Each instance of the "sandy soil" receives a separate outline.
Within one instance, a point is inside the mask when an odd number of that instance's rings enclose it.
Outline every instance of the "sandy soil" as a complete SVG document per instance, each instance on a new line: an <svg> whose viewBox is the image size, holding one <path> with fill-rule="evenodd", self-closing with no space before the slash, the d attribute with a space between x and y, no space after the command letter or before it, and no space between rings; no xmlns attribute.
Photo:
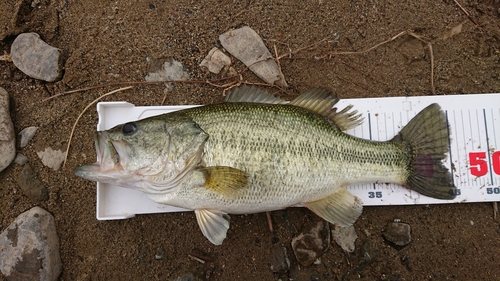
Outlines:
<svg viewBox="0 0 500 281"><path fill-rule="evenodd" d="M0 43L0 54L8 53L15 36L22 32L38 32L47 43L63 50L65 72L62 81L46 83L29 78L8 62L0 62L0 83L11 95L13 120L17 132L28 126L40 126L35 139L22 150L50 192L50 199L38 205L54 214L60 239L63 270L60 280L169 280L186 276L202 280L500 280L497 255L500 251L500 231L498 219L493 219L493 203L479 203L421 206L367 207L355 226L359 236L354 253L346 254L334 243L318 265L300 267L291 253L292 266L288 273L273 274L269 267L272 247L285 246L291 251L290 242L306 222L318 219L308 210L295 208L271 213L276 231L270 234L265 214L233 216L227 239L222 246L213 246L201 235L193 213L143 215L121 221L98 221L95 217L95 183L75 177L72 171L77 165L92 162L95 158L92 136L98 119L94 107L85 113L77 127L66 167L58 171L43 166L35 150L48 146L59 148L66 145L73 123L83 108L100 95L121 86L107 87L64 96L45 102L41 101L63 91L110 83L141 81L158 62L173 58L181 62L190 73L193 80L220 79L225 75L210 75L198 66L209 50L217 44L218 35L232 28L248 25L258 32L272 51L275 45L280 55L324 39L329 41L279 61L291 88L277 94L289 99L312 86L330 86L340 98L431 95L431 58L427 43L433 45L435 93L439 95L473 94L498 92L500 88L500 2L496 0L460 1L479 25L475 25L453 1L291 1L284 4L277 1L181 1L150 0L128 1L18 0L16 5L1 3L0 16L7 19L3 32L7 35ZM13 164L0 174L0 222L3 230L22 212L36 205L22 194L16 182L22 167ZM207 104L222 101L222 89L205 84L177 84L166 100L166 104ZM136 86L135 89L103 99L108 101L123 100L139 105L159 105L163 99L163 85ZM382 236L384 225L397 218L411 225L413 242L400 250L384 243ZM313 56L323 56L332 51L361 51L389 39L406 30L411 30L421 38L405 35L363 54L334 56L316 60ZM261 82L248 71L243 73L244 80ZM461 32L451 37L449 30L462 24ZM187 255L201 256L208 261L203 265ZM244 66L236 61L236 69L243 72ZM159 252L164 259L154 259Z"/></svg>

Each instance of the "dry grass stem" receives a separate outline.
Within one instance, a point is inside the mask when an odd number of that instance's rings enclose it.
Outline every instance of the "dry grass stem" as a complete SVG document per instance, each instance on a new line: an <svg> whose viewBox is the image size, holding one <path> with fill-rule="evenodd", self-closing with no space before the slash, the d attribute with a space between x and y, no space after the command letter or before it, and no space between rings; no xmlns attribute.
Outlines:
<svg viewBox="0 0 500 281"><path fill-rule="evenodd" d="M203 264L207 263L206 262L206 261L202 259L195 256L191 255L188 254L188 257L194 260Z"/></svg>
<svg viewBox="0 0 500 281"><path fill-rule="evenodd" d="M151 85L155 84L174 83L185 83L200 84L204 84L208 81L194 80L162 80L160 81L138 81L120 82L103 84L89 87L72 90L67 91L63 92L42 100L44 102L55 98L69 94L92 90L108 87L118 86L133 85ZM232 79L240 76L230 76L219 79L212 80L213 82L217 82Z"/></svg>
<svg viewBox="0 0 500 281"><path fill-rule="evenodd" d="M431 42L416 34L410 30L406 30L401 32L390 38L386 40L376 44L366 49L358 51L335 51L329 52L325 55L317 56L312 57L312 58L317 60L330 59L334 56L343 55L357 55L367 53L375 49L391 42L405 35L411 36L417 39L422 42L426 43L430 53L430 61L431 73L430 82L431 90L432 94L436 94L434 82L434 59L433 50ZM277 61L284 58L291 59L295 59L298 57L292 57L293 54L297 54L301 51L314 47L321 43L325 42L330 43L326 38L319 41L304 47L286 53L280 56L277 56ZM306 57L306 59L311 59L311 57Z"/></svg>
<svg viewBox="0 0 500 281"><path fill-rule="evenodd" d="M166 87L164 91L164 96L162 101L161 104L163 106L168 96L168 85L166 82L165 85Z"/></svg>
<svg viewBox="0 0 500 281"><path fill-rule="evenodd" d="M269 229L272 234L274 231L271 217L270 212L266 212L266 215Z"/></svg>
<svg viewBox="0 0 500 281"><path fill-rule="evenodd" d="M93 101L87 105L79 115L76 120L72 128L68 142L67 149L66 147L65 157L63 163L63 167L64 169L67 159L67 158L71 144L72 139L74 132L74 131L79 120L88 108L100 100L105 97L121 91L127 90L133 88L132 86L127 86L129 87L124 87L110 92L103 95Z"/></svg>
<svg viewBox="0 0 500 281"><path fill-rule="evenodd" d="M434 82L434 59L433 50L431 42L416 34L410 31L407 31L409 35L419 40L424 43L426 43L429 50L430 56L430 64L431 70L430 68L431 75L430 79L431 89L432 94L434 95L436 94Z"/></svg>
<svg viewBox="0 0 500 281"><path fill-rule="evenodd" d="M470 14L457 0L453 0L456 5L460 8L469 19L472 22L478 27L480 26L479 24Z"/></svg>
<svg viewBox="0 0 500 281"><path fill-rule="evenodd" d="M329 52L328 54L329 56L340 55L346 55L361 54L369 52L381 46L391 42L404 35L411 33L410 31L403 31L387 40L386 40L375 45L364 50L358 51L351 51L333 52ZM316 59L322 59L322 57L320 57Z"/></svg>

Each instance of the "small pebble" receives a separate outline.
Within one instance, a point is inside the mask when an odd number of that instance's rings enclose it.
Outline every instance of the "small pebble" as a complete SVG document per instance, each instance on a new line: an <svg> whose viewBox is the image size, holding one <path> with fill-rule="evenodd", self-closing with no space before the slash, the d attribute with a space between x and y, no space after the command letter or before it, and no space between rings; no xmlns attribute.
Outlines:
<svg viewBox="0 0 500 281"><path fill-rule="evenodd" d="M55 170L59 170L63 162L65 157L65 153L61 150L55 150L50 147L46 147L43 151L38 151L36 152L39 157L44 165Z"/></svg>
<svg viewBox="0 0 500 281"><path fill-rule="evenodd" d="M49 196L48 190L38 178L37 174L33 170L29 164L26 164L23 169L18 179L18 183L20 187L24 194L32 200L36 202L40 202L48 200Z"/></svg>
<svg viewBox="0 0 500 281"><path fill-rule="evenodd" d="M39 207L34 207L18 216L11 225L0 234L0 270L7 280L39 280L56 281L61 271L61 261L59 253L59 240L55 226L54 217L47 211Z"/></svg>
<svg viewBox="0 0 500 281"><path fill-rule="evenodd" d="M24 148L34 136L38 128L39 127L32 126L30 127L28 127L22 130L19 134L21 137L20 144L20 148Z"/></svg>
<svg viewBox="0 0 500 281"><path fill-rule="evenodd" d="M26 156L20 153L19 152L16 156L15 160L14 158L14 163L15 163L22 166L22 165L26 164L29 160Z"/></svg>
<svg viewBox="0 0 500 281"><path fill-rule="evenodd" d="M271 260L270 267L272 271L272 272L281 274L286 273L289 269L290 265L290 261L287 254L287 250L286 247L277 246L273 246L271 249Z"/></svg>
<svg viewBox="0 0 500 281"><path fill-rule="evenodd" d="M215 47L210 50L210 51L203 61L201 62L200 66L208 68L209 71L216 74L220 73L220 72L223 68L231 65L231 61L230 57L225 54L217 48Z"/></svg>
<svg viewBox="0 0 500 281"><path fill-rule="evenodd" d="M62 74L61 50L51 46L42 40L38 34L34 33L22 33L13 41L11 48L11 55L14 65L24 73L31 77L49 82L53 82L61 78Z"/></svg>
<svg viewBox="0 0 500 281"><path fill-rule="evenodd" d="M301 265L306 266L313 264L320 256L328 250L330 242L330 234L329 225L325 220L321 220L316 223L309 223L304 227L305 231L304 231L294 238L292 240L291 245L297 260Z"/></svg>
<svg viewBox="0 0 500 281"><path fill-rule="evenodd" d="M10 116L9 103L9 96L6 90L0 87L0 172L6 168L14 159L16 155L15 140L15 136L14 127Z"/></svg>
<svg viewBox="0 0 500 281"><path fill-rule="evenodd" d="M406 224L407 223L396 222L392 222L387 225L387 226L383 234L384 238L388 241L397 246L404 246L408 245L411 241L411 233L410 235L411 230L410 225Z"/></svg>
<svg viewBox="0 0 500 281"><path fill-rule="evenodd" d="M354 251L355 249L355 242L358 237L356 232L354 226L342 227L336 226L332 231L332 235L335 242L345 251L350 253Z"/></svg>
<svg viewBox="0 0 500 281"><path fill-rule="evenodd" d="M159 248L156 248L155 254L154 258L156 259L154 260L160 260L164 259L164 252L162 248L158 247Z"/></svg>

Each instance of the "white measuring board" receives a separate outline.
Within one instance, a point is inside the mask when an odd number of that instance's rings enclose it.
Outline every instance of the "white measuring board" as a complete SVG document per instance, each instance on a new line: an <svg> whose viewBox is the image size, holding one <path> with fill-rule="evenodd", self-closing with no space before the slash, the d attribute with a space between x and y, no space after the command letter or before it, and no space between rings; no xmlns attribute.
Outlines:
<svg viewBox="0 0 500 281"><path fill-rule="evenodd" d="M366 206L381 205L428 204L441 203L474 202L500 201L500 94L477 94L471 95L404 97L354 99L341 100L336 106L341 109L350 104L364 116L363 124L345 133L369 140L384 141L392 138L421 110L431 103L437 103L445 110L450 129L450 153L443 163L451 171L457 190L457 197L453 200L438 200L421 195L398 185L381 183L351 186L345 187L361 199ZM104 183L97 183L97 219L104 220L129 218L139 214L184 211L183 209L155 203L141 192ZM193 106L138 106L125 102L102 102L97 105L99 117L98 130L105 130L120 124L160 114L188 108Z"/></svg>

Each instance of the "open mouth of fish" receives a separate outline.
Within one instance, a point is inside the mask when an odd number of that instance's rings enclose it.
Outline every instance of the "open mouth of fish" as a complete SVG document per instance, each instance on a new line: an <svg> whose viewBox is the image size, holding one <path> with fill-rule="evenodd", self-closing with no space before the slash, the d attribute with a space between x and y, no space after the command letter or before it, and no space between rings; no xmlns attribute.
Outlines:
<svg viewBox="0 0 500 281"><path fill-rule="evenodd" d="M75 175L94 181L106 182L105 178L114 178L124 170L123 168L126 164L128 160L128 155L130 155L130 147L123 141L117 141L111 140L105 131L99 131L94 136L97 157L97 161L93 164L80 166L75 169Z"/></svg>

